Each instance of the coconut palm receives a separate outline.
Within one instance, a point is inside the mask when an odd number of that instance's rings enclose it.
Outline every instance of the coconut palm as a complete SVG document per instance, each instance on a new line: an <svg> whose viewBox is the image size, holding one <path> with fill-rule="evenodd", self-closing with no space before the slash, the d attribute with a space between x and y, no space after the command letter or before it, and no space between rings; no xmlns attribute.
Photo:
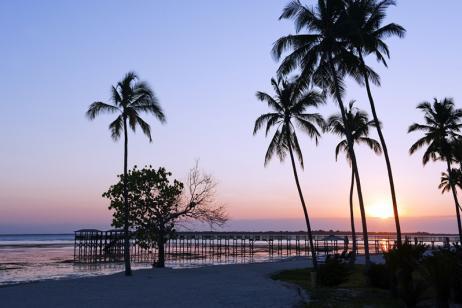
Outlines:
<svg viewBox="0 0 462 308"><path fill-rule="evenodd" d="M265 134L267 135L274 126L276 130L270 143L265 156L265 167L275 154L276 154L282 162L285 159L287 152L289 153L296 185L303 210L307 229L314 270L317 270L317 262L311 227L307 208L300 185L294 155L294 151L302 169L304 168L303 158L295 128L296 127L308 134L308 136L315 139L317 145L320 134L317 127L324 127L324 121L322 116L317 113L308 113L307 108L315 108L324 102L323 97L320 93L312 90L299 90L295 82L280 78L277 81L271 78L271 83L274 89L275 97L263 92L257 92L256 96L261 102L266 102L273 111L259 116L255 122L253 134L265 126Z"/></svg>
<svg viewBox="0 0 462 308"><path fill-rule="evenodd" d="M344 89L343 77L348 74L356 78L360 75L358 57L354 55L346 41L341 36L342 31L341 26L338 22L344 7L343 0L318 0L315 8L302 5L299 0L294 0L285 7L279 19L293 19L296 27L296 34L282 37L275 42L272 52L275 59L280 59L283 53L289 51L288 55L283 59L278 70L278 75L286 75L299 68L300 69L299 84L302 88L312 82L333 96L339 105L342 120L346 123L346 113L342 97ZM349 153L355 178L362 223L366 265L370 263L366 215L365 210L360 179L353 147L354 142L351 131L347 126L345 130ZM369 77L373 82L378 80L377 74L371 69L366 67ZM299 33L304 29L308 33Z"/></svg>
<svg viewBox="0 0 462 308"><path fill-rule="evenodd" d="M371 54L375 55L378 61L387 66L386 60L390 57L389 49L384 39L393 36L403 37L405 33L405 29L400 25L393 23L383 25L387 9L395 4L395 0L345 0L345 8L343 16L340 19L344 30L343 35L360 60L360 68L363 78L358 80L360 84L365 85L373 117L379 138L384 154L387 170L394 214L398 245L401 245L401 232L397 202L391 165L385 140L382 130L380 126L370 85L370 79L365 63L364 57Z"/></svg>
<svg viewBox="0 0 462 308"><path fill-rule="evenodd" d="M447 170L447 174L451 176L451 163L454 157L451 150L451 141L461 136L460 134L462 127L462 109L456 108L452 99L446 98L439 102L435 97L433 103L428 102L424 102L418 105L417 109L421 110L424 114L425 124L421 124L415 123L409 127L408 132L422 131L425 135L414 143L409 150L410 154L414 153L419 149L427 145L422 161L425 166L430 160L434 161L441 160L446 162ZM457 196L456 188L453 181L449 181L455 204L458 228L461 244L462 242L462 230L460 214L460 208Z"/></svg>
<svg viewBox="0 0 462 308"><path fill-rule="evenodd" d="M438 187L438 188L442 190L442 193L448 192L450 191L452 186L458 187L462 190L462 172L460 169L452 168L449 173L447 172L443 172L441 176L441 181Z"/></svg>
<svg viewBox="0 0 462 308"><path fill-rule="evenodd" d="M137 75L133 72L129 72L125 76L116 86L112 86L111 91L111 98L112 104L99 101L95 102L90 105L86 114L91 121L101 113L117 114L117 117L109 126L113 140L116 141L124 134L124 201L124 252L125 272L126 276L131 275L130 256L129 213L128 194L128 190L126 181L127 177L128 137L129 126L134 132L138 125L151 143L152 141L150 125L140 117L140 113L146 112L155 116L162 124L166 122L165 116L156 97L148 84L138 80Z"/></svg>
<svg viewBox="0 0 462 308"><path fill-rule="evenodd" d="M360 110L354 106L355 101L350 101L349 107L346 111L347 125L344 123L340 114L332 115L327 121L326 129L342 138L345 138L346 134L346 126L350 127L354 142L358 144L364 144L366 145L377 154L381 154L382 150L379 142L374 139L369 137L369 128L375 126L375 121L370 121L366 112ZM353 251L353 256L355 256L357 249L356 234L355 230L353 201L354 181L354 173L352 168L351 182L349 198L350 210L350 220L352 233ZM348 143L346 139L343 139L338 144L335 149L335 156L337 161L340 152L344 152L351 167L351 161L348 149Z"/></svg>

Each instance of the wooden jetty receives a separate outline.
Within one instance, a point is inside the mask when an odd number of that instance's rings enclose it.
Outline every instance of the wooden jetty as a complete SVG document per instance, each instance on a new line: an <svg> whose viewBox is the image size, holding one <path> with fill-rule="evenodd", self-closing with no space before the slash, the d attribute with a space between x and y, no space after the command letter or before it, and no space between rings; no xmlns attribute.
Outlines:
<svg viewBox="0 0 462 308"><path fill-rule="evenodd" d="M310 256L308 238L306 232L177 232L175 236L167 241L165 248L167 261L207 260L219 262L223 259L234 258L251 259L256 256L266 258L293 256ZM92 229L75 230L74 253L74 263L114 263L123 261L124 244L123 239L123 230L118 229L103 231ZM352 238L349 234L336 234L314 234L314 243L319 257L331 254L348 253L351 249ZM433 248L440 246L447 246L457 242L457 236L414 235L405 235L406 240L414 244L426 244ZM132 262L151 263L157 258L157 248L145 249L139 246L134 236L130 241L130 246ZM377 254L390 249L396 244L395 236L388 234L369 235L370 253ZM363 237L357 236L359 254L363 253L364 249Z"/></svg>

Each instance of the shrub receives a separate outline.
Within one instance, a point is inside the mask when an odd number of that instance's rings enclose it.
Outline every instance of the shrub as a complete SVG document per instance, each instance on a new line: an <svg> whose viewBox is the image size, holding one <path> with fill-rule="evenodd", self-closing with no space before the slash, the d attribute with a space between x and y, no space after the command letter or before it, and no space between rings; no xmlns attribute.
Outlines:
<svg viewBox="0 0 462 308"><path fill-rule="evenodd" d="M347 280L350 273L348 265L342 260L338 257L327 257L326 262L319 267L318 272L318 283L323 286L326 286L330 287L339 285Z"/></svg>
<svg viewBox="0 0 462 308"><path fill-rule="evenodd" d="M390 285L393 294L403 299L408 307L415 306L424 288L422 282L422 281L415 279L414 275L423 257L423 255L427 248L425 245L412 245L408 243L403 243L400 248L395 248L383 254L386 264L386 266L390 273Z"/></svg>
<svg viewBox="0 0 462 308"><path fill-rule="evenodd" d="M420 272L433 289L435 292L437 305L441 307L447 307L452 294L454 294L454 300L459 303L460 299L460 284L462 271L461 270L461 261L456 252L443 249L436 251L434 251L432 255L424 258L421 265Z"/></svg>
<svg viewBox="0 0 462 308"><path fill-rule="evenodd" d="M390 273L386 265L384 264L377 264L371 263L369 267L366 272L367 278L368 276L368 281L371 286L383 289L389 289L390 287Z"/></svg>

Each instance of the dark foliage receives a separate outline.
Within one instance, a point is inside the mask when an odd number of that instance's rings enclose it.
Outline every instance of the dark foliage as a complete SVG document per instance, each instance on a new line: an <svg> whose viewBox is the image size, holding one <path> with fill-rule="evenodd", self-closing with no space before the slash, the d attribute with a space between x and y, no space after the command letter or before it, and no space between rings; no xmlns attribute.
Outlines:
<svg viewBox="0 0 462 308"><path fill-rule="evenodd" d="M325 263L320 266L318 272L318 283L323 286L331 287L333 286L337 286L344 282L348 280L348 277L350 273L350 269L347 263L341 258L337 256L327 257Z"/></svg>
<svg viewBox="0 0 462 308"><path fill-rule="evenodd" d="M165 256L164 245L175 232L175 226L182 221L189 220L198 220L214 225L223 225L227 219L223 206L215 205L214 194L215 183L210 175L200 174L197 165L190 170L187 185L171 178L171 173L164 168L154 169L150 166L142 169L135 167L129 171L125 182L123 175L119 175L120 181L112 186L102 195L111 201L109 209L113 211L113 227L120 227L124 225L124 183L128 188L128 200L130 205L129 218L129 226L135 233L138 244L144 248L150 249L154 247L158 249L158 259L155 264L158 267L163 267L165 263Z"/></svg>
<svg viewBox="0 0 462 308"><path fill-rule="evenodd" d="M395 248L384 254L386 265L391 277L390 281L391 285L391 290L394 295L399 297L410 307L414 307L417 303L424 289L423 281L415 279L415 274L423 257L423 255L427 248L425 245L412 245L406 242L402 246Z"/></svg>
<svg viewBox="0 0 462 308"><path fill-rule="evenodd" d="M366 275L368 279L369 284L374 287L384 289L389 289L390 287L390 279L391 279L389 270L385 264L379 264L371 263L369 267L366 271Z"/></svg>
<svg viewBox="0 0 462 308"><path fill-rule="evenodd" d="M461 299L462 265L460 254L456 251L448 249L440 249L440 250L433 252L431 256L424 257L420 268L420 272L422 276L428 283L434 291L436 303L438 307L448 307L451 297L454 297L454 300L460 302Z"/></svg>

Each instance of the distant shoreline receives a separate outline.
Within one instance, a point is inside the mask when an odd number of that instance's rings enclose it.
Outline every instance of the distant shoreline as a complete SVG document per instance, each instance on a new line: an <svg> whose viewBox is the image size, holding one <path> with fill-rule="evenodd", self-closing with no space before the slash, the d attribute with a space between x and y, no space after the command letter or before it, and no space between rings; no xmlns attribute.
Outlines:
<svg viewBox="0 0 462 308"><path fill-rule="evenodd" d="M253 234L268 233L294 233L292 234L301 233L305 233L307 232L302 230L296 231L284 231L279 231L180 231L177 233L197 233L201 234L210 233L218 233L236 234L249 233ZM70 233L0 233L0 242L2 236L10 236L14 237L27 236L74 236L74 232ZM410 235L421 235L444 236L458 236L458 233L434 233L422 231L418 231L416 232L403 232L402 234L403 236ZM317 230L313 231L313 235L335 234L350 235L352 231L330 230ZM370 235L395 235L397 232L390 232L372 231L367 233ZM361 232L357 232L357 234L361 234ZM105 230L99 230L102 231L107 231Z"/></svg>

